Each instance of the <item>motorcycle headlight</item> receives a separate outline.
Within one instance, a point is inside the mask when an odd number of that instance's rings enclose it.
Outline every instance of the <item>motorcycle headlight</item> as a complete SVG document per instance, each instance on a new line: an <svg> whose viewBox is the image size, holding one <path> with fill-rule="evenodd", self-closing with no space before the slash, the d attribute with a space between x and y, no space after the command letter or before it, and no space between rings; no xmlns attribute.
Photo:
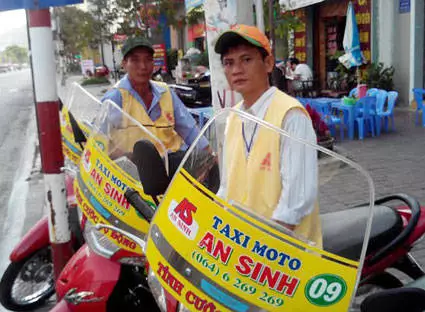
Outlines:
<svg viewBox="0 0 425 312"><path fill-rule="evenodd" d="M148 278L148 283L153 296L155 299L159 307L162 312L166 312L167 311L166 300L164 290L160 283L159 283L158 279L152 269L149 269Z"/></svg>
<svg viewBox="0 0 425 312"><path fill-rule="evenodd" d="M84 228L84 237L87 243L91 250L100 255L108 259L112 257L120 248L109 240L108 237L103 234L101 230L97 230L93 224L88 219Z"/></svg>

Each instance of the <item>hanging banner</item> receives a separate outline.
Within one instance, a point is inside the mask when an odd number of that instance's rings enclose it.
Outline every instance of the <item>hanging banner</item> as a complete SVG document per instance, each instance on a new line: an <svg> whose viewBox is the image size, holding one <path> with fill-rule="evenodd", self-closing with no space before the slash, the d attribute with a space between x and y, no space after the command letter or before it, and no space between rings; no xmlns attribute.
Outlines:
<svg viewBox="0 0 425 312"><path fill-rule="evenodd" d="M307 22L306 13L305 9L299 9L301 10L297 10L295 14L298 18L300 23L295 29L294 34L294 52L296 58L302 63L306 63L307 59L307 30L306 32L307 26Z"/></svg>
<svg viewBox="0 0 425 312"><path fill-rule="evenodd" d="M365 58L369 63L371 60L371 0L356 0L352 3L356 14L356 18L358 26L360 41L360 48Z"/></svg>

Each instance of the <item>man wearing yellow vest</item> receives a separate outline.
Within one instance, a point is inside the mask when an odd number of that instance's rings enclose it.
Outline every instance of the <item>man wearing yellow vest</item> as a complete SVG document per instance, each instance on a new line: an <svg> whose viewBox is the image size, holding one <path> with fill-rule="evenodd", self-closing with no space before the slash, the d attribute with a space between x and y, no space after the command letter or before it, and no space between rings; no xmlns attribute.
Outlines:
<svg viewBox="0 0 425 312"><path fill-rule="evenodd" d="M226 126L224 161L220 188L218 195L226 199L238 202L262 216L273 220L306 239L316 243L318 247L322 247L322 237L317 198L318 181L317 152L313 149L267 129L236 115L230 115ZM242 95L243 101L237 105L238 109L253 115L282 129L293 136L316 144L316 136L309 115L298 101L269 84L269 75L273 69L274 62L269 41L265 35L256 27L244 25L238 25L220 35L215 46L215 52L220 54L226 77L231 88Z"/></svg>
<svg viewBox="0 0 425 312"><path fill-rule="evenodd" d="M122 64L127 73L116 85L113 89L106 93L102 101L109 99L118 105L128 114L145 127L161 141L169 152L170 172L174 171L187 148L199 134L199 130L194 119L174 92L169 89L166 84L150 80L154 69L154 62L153 58L154 50L150 42L142 37L131 37L124 44L122 48L123 60ZM125 152L131 151L134 143L139 139L145 138L149 139L138 127L122 126L126 132L121 138L129 140L129 146L124 146ZM205 148L209 145L204 138L200 143L200 148ZM120 116L115 116L119 124Z"/></svg>

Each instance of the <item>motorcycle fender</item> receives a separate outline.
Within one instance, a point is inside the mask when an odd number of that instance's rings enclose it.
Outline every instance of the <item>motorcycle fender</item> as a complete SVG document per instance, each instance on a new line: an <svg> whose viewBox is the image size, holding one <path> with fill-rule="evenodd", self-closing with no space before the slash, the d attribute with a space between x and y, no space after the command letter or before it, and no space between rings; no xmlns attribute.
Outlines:
<svg viewBox="0 0 425 312"><path fill-rule="evenodd" d="M24 236L15 248L14 248L9 257L11 262L17 262L27 257L36 251L41 249L49 245L49 240L48 219L46 215L34 225Z"/></svg>
<svg viewBox="0 0 425 312"><path fill-rule="evenodd" d="M66 300L72 311L106 311L107 302L118 281L120 274L121 265L118 263L98 255L89 249L87 245L83 245L77 252L68 262L56 282L56 290L58 298ZM80 302L71 299L82 294L84 292L89 292L89 294L85 294Z"/></svg>

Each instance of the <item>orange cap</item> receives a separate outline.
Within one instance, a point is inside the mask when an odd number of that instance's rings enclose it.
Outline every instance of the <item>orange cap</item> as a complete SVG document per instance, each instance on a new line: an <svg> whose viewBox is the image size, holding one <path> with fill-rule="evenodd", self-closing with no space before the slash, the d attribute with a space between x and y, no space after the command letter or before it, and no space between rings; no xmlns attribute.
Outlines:
<svg viewBox="0 0 425 312"><path fill-rule="evenodd" d="M215 53L222 54L224 47L234 40L237 37L241 37L247 41L251 44L255 46L260 47L265 49L270 56L271 54L271 46L269 41L265 34L256 27L242 24L236 24L229 30L222 33L217 40L215 47Z"/></svg>

